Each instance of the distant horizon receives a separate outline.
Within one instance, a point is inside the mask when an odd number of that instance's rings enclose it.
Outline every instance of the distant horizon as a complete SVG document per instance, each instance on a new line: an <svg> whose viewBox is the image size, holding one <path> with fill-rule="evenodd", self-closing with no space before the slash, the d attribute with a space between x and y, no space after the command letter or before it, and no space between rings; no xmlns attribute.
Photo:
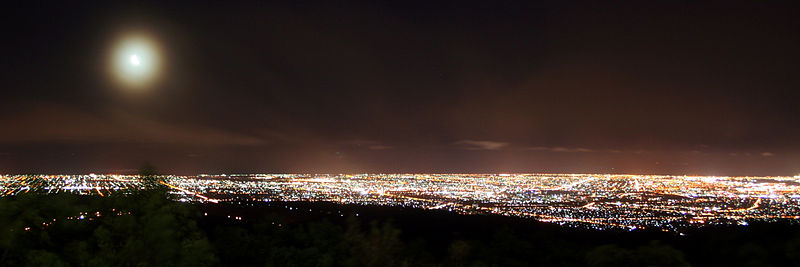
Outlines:
<svg viewBox="0 0 800 267"><path fill-rule="evenodd" d="M421 174L444 175L523 175L527 174L548 175L610 175L633 176L670 176L679 177L683 176L690 177L730 177L734 178L741 177L777 177L800 178L800 173L796 174L780 175L725 175L703 174L675 174L653 173L613 173L565 172L232 172L230 173L200 173L192 174L162 173L156 174L159 176L218 176L273 175L281 174L294 175L300 174L313 175L353 175L357 174L368 175L399 175L406 174L417 175ZM62 175L66 176L77 175L116 175L139 176L139 173L100 172L90 172L86 173L4 173L0 174L4 176L21 175Z"/></svg>

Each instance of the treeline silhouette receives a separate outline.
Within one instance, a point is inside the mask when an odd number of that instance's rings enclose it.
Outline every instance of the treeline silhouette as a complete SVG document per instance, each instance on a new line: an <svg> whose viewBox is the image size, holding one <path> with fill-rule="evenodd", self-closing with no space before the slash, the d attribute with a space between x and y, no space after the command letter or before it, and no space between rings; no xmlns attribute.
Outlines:
<svg viewBox="0 0 800 267"><path fill-rule="evenodd" d="M444 212L418 210L403 216L382 216L381 212L397 215L397 209L372 208L377 213L355 216L351 214L296 220L289 215L267 212L246 221L230 219L225 216L204 216L204 205L172 201L164 189L155 186L150 190L113 194L105 197L35 192L0 198L0 266L332 266L683 266L694 265L777 266L800 265L800 229L790 224L757 224L746 227L710 227L691 232L684 236L656 231L591 231L504 217L455 215ZM331 204L315 207L321 209L337 207Z"/></svg>

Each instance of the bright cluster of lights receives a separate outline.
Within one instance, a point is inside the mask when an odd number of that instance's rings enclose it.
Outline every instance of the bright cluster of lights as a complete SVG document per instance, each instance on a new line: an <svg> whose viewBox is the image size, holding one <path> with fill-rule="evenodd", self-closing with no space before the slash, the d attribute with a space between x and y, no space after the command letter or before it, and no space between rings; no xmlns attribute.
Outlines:
<svg viewBox="0 0 800 267"><path fill-rule="evenodd" d="M352 204L396 206L446 210L466 214L493 214L531 218L546 222L598 229L621 228L627 229L656 228L668 231L678 231L682 228L713 224L747 224L751 221L800 220L800 177L727 177L593 174L314 174L247 174L232 175L164 176L166 184L181 201L221 202L274 201L319 201ZM65 191L74 193L103 195L116 190L137 190L142 186L137 176L101 175L82 175L78 176L3 176L0 182L0 191L5 195L16 194L40 187L52 193Z"/></svg>

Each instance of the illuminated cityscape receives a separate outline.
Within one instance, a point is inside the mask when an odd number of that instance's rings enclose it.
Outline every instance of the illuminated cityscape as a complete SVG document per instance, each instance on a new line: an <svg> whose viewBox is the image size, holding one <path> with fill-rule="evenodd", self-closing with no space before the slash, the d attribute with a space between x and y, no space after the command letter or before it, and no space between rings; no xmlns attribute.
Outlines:
<svg viewBox="0 0 800 267"><path fill-rule="evenodd" d="M16 1L5 8L0 122L0 266L348 266L363 267L432 266L800 266L800 48L800 1L488 1L196 1L148 0L90 1Z"/></svg>
<svg viewBox="0 0 800 267"><path fill-rule="evenodd" d="M491 214L529 218L544 222L570 226L597 229L637 229L652 228L677 232L682 228L716 224L732 224L745 225L754 221L800 220L800 176L788 177L732 177L598 174L244 174L228 175L160 176L177 200L213 203L250 201L315 202L404 207L445 210L463 214ZM123 192L142 189L143 184L139 176L123 175L46 175L32 176L10 175L2 176L0 191L5 196L25 193L37 188L48 193L70 192L76 194L105 196L116 191Z"/></svg>

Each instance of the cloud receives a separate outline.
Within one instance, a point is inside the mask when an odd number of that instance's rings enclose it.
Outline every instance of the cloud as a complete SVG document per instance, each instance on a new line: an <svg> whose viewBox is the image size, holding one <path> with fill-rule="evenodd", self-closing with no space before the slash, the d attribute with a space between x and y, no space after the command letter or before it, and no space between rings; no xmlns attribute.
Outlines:
<svg viewBox="0 0 800 267"><path fill-rule="evenodd" d="M213 128L167 123L120 111L109 111L102 115L98 115L72 108L55 105L37 105L8 116L0 117L0 125L10 125L9 130L0 131L0 143L41 142L83 142L87 143L96 142L180 144L199 145L261 145L267 143L266 139Z"/></svg>
<svg viewBox="0 0 800 267"><path fill-rule="evenodd" d="M393 149L393 147L389 145L386 145L378 141L372 140L365 140L357 139L355 140L350 140L339 142L339 143L343 145L348 146L359 148L364 148L372 150L384 150Z"/></svg>
<svg viewBox="0 0 800 267"><path fill-rule="evenodd" d="M577 148L555 147L530 147L526 149L528 150L539 151L560 152L574 153L575 152L596 152L595 150L584 148ZM614 152L618 154L619 151ZM614 151L609 151L612 152Z"/></svg>
<svg viewBox="0 0 800 267"><path fill-rule="evenodd" d="M464 149L469 150L498 150L506 147L509 143L505 142L491 141L465 140L461 140L454 143L454 144L459 146Z"/></svg>
<svg viewBox="0 0 800 267"><path fill-rule="evenodd" d="M349 146L355 146L359 147L363 146L374 145L381 143L379 142L374 140L354 139L352 140L347 140L338 142L339 144Z"/></svg>
<svg viewBox="0 0 800 267"><path fill-rule="evenodd" d="M775 156L775 154L771 152L765 152L753 154L745 152L731 152L726 154L733 157L740 156L744 156L749 157L754 156L771 157Z"/></svg>

